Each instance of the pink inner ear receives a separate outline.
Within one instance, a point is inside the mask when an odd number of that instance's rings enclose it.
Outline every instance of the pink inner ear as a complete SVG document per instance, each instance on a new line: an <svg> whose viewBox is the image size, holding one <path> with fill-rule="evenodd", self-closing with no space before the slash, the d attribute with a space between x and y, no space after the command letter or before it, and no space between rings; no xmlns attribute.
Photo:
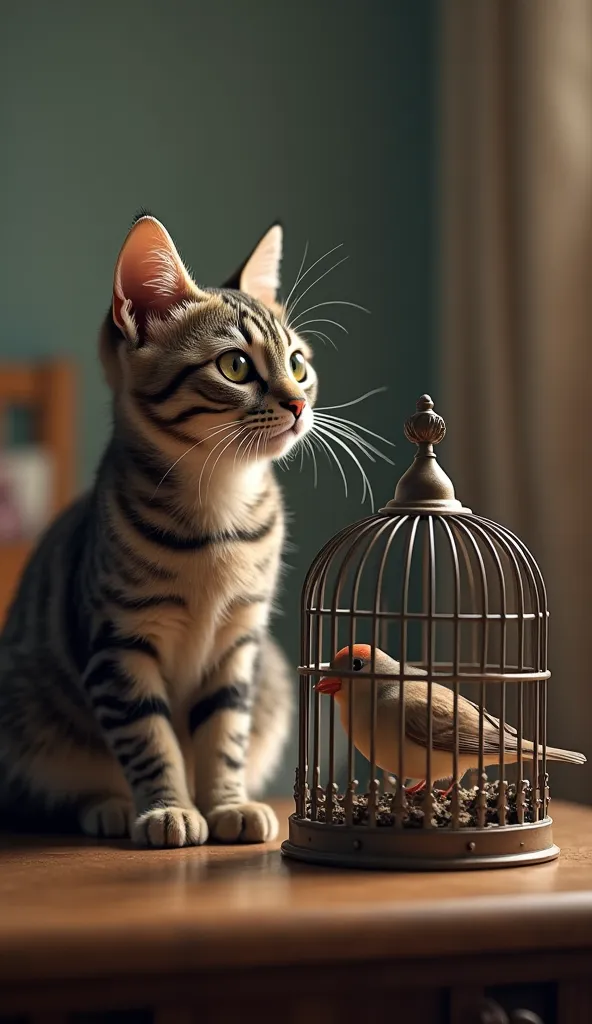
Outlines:
<svg viewBox="0 0 592 1024"><path fill-rule="evenodd" d="M133 314L139 338L143 337L147 315L151 311L162 316L174 305L186 299L199 297L199 291L190 278L168 233L154 218L146 217L138 221L131 230L121 251L116 268L113 299L113 315L117 324L125 333L129 333L129 326L126 322L126 314Z"/></svg>

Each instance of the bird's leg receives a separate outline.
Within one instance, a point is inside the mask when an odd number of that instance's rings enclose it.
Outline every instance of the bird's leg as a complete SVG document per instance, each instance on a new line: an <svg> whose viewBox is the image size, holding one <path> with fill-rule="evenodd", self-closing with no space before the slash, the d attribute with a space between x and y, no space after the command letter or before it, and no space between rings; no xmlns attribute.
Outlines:
<svg viewBox="0 0 592 1024"><path fill-rule="evenodd" d="M411 795L412 796L420 792L425 788L426 784L426 780L422 780L415 785L411 787L405 787L405 791L407 795Z"/></svg>
<svg viewBox="0 0 592 1024"><path fill-rule="evenodd" d="M445 790L437 789L436 791L444 800L448 797L452 791L454 787L454 779L449 787Z"/></svg>

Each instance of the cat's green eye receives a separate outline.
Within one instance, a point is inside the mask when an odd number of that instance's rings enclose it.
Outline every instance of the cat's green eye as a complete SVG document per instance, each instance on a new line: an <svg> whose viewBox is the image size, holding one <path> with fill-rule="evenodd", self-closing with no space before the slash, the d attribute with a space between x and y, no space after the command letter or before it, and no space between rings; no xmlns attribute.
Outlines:
<svg viewBox="0 0 592 1024"><path fill-rule="evenodd" d="M307 369L306 362L301 352L294 352L290 358L290 367L295 380L300 383L306 379L307 373Z"/></svg>
<svg viewBox="0 0 592 1024"><path fill-rule="evenodd" d="M217 360L218 367L223 376L228 380L235 383L243 383L252 378L253 374L253 366L249 359L239 350L224 352Z"/></svg>

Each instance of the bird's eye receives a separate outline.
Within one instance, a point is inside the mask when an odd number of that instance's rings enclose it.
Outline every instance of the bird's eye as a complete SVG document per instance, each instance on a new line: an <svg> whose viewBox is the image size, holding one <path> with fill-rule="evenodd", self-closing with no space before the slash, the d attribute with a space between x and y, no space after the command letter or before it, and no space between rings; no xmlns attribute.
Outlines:
<svg viewBox="0 0 592 1024"><path fill-rule="evenodd" d="M307 376L307 368L305 359L301 352L294 352L290 357L290 367L295 380L299 383L304 381Z"/></svg>
<svg viewBox="0 0 592 1024"><path fill-rule="evenodd" d="M361 671L364 665L364 663L362 659L358 658L354 658L352 664L354 672L355 671Z"/></svg>
<svg viewBox="0 0 592 1024"><path fill-rule="evenodd" d="M234 383L243 383L251 379L255 375L251 361L240 350L234 350L223 353L218 359L217 364L218 368L223 376L228 380Z"/></svg>

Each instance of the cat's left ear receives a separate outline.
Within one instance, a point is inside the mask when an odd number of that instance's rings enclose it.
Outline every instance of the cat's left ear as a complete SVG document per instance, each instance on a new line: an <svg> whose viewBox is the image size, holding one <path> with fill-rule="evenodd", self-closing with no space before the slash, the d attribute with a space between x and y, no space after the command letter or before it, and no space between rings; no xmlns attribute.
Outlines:
<svg viewBox="0 0 592 1024"><path fill-rule="evenodd" d="M277 295L280 285L280 271L283 249L283 229L280 223L276 222L267 231L246 260L235 274L225 283L224 287L242 291L269 306L275 305L277 301Z"/></svg>

